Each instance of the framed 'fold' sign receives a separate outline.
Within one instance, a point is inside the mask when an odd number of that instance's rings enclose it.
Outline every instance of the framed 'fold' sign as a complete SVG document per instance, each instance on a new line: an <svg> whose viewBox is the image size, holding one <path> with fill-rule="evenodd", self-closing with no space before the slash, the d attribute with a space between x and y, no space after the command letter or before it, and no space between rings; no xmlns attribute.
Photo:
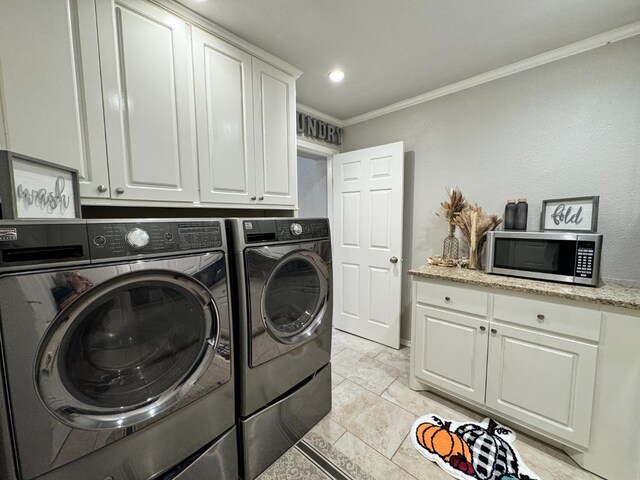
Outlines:
<svg viewBox="0 0 640 480"><path fill-rule="evenodd" d="M599 201L599 196L589 196L587 197L578 197L559 199L544 200L542 205L541 222L541 230L594 233L597 232Z"/></svg>

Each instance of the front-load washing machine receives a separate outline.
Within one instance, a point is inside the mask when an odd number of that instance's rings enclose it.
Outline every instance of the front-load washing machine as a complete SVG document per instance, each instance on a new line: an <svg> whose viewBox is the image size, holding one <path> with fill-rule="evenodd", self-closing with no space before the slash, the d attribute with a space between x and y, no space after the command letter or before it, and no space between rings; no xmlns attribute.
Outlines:
<svg viewBox="0 0 640 480"><path fill-rule="evenodd" d="M0 391L0 477L4 479L81 480L137 480L164 478L188 479L211 478L234 479L238 477L228 271L224 225L222 220L189 219L185 220L125 220L53 222L0 222L0 308L3 387Z"/></svg>
<svg viewBox="0 0 640 480"><path fill-rule="evenodd" d="M246 480L255 478L331 410L331 386L330 355L332 328L332 267L329 225L327 219L227 219L228 230L233 241L235 282L237 286L237 318L233 323L237 326L236 339L239 430L241 438L241 472Z"/></svg>

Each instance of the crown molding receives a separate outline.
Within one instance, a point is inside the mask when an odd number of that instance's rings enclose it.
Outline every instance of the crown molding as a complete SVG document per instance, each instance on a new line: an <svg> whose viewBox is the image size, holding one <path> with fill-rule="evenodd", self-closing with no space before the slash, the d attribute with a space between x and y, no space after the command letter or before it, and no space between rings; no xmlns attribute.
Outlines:
<svg viewBox="0 0 640 480"><path fill-rule="evenodd" d="M274 66L297 79L301 76L303 72L294 66L239 37L231 32L218 25L208 18L173 0L150 0L154 3L177 15L192 25L196 26L221 39L229 43Z"/></svg>
<svg viewBox="0 0 640 480"><path fill-rule="evenodd" d="M536 67L559 60L640 34L640 21L606 32L588 38L529 58L446 86L428 92L369 112L346 119L341 122L344 127L349 126L433 100L437 98L461 91Z"/></svg>
<svg viewBox="0 0 640 480"><path fill-rule="evenodd" d="M321 120L342 128L343 126L343 121L329 115L307 106L300 103L296 103L296 108L301 112L305 113Z"/></svg>

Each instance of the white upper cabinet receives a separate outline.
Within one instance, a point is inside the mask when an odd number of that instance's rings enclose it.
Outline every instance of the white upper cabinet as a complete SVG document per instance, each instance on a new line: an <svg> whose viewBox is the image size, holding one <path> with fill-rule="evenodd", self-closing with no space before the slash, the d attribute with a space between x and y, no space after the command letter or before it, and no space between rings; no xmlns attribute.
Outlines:
<svg viewBox="0 0 640 480"><path fill-rule="evenodd" d="M295 107L295 78L300 72L237 38L228 41L225 33L167 1L127 0L0 0L0 147L79 170L81 194L85 204L105 204L182 206L200 201L203 205L287 209L297 205ZM270 60L276 67L258 60L256 56Z"/></svg>
<svg viewBox="0 0 640 480"><path fill-rule="evenodd" d="M256 187L259 204L296 206L297 200L295 106L295 79L274 67L254 58L252 62L253 68L253 88L256 167Z"/></svg>
<svg viewBox="0 0 640 480"><path fill-rule="evenodd" d="M202 202L245 204L252 204L256 201L255 186L255 167L253 125L253 100L252 96L251 55L204 31L193 28L193 59L200 182L200 197Z"/></svg>
<svg viewBox="0 0 640 480"><path fill-rule="evenodd" d="M196 201L198 197L196 177L196 160L193 104L190 86L190 27L176 16L157 6L142 0L128 0L122 3L105 0L96 3L105 114L106 133L112 198L132 200L179 201Z"/></svg>
<svg viewBox="0 0 640 480"><path fill-rule="evenodd" d="M109 182L105 144L97 38L95 28L95 3L90 0L77 1L67 0L46 1L38 0L1 0L0 5L0 108L4 113L5 137L0 142L3 147L22 154L79 170L81 195L85 197L109 197Z"/></svg>

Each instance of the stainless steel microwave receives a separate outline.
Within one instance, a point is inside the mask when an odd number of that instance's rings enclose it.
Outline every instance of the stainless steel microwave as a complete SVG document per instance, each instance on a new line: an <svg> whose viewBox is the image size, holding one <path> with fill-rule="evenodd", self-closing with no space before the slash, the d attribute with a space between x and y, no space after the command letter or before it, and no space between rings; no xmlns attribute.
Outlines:
<svg viewBox="0 0 640 480"><path fill-rule="evenodd" d="M485 270L489 273L593 286L597 286L599 282L601 253L603 238L602 234L551 232L493 231L487 233L487 239L485 255Z"/></svg>

